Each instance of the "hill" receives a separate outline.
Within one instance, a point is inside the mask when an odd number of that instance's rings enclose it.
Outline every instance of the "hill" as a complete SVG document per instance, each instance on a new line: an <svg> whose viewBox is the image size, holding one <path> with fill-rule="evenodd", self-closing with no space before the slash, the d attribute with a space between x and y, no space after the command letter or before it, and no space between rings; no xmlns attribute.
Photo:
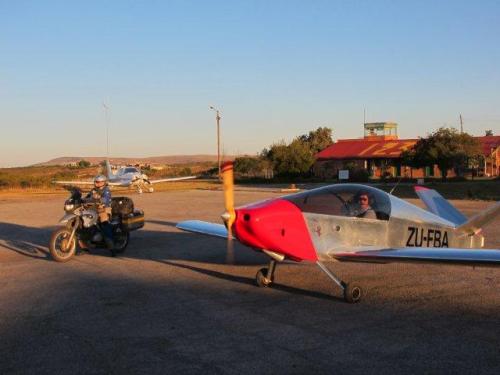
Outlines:
<svg viewBox="0 0 500 375"><path fill-rule="evenodd" d="M132 157L113 157L109 158L111 164L125 165L130 164L170 165L181 164L188 164L206 162L217 162L217 155L208 155L200 154L198 155L176 155L130 158ZM104 160L105 156L97 157L73 156L75 157L61 157L33 165L36 166L47 166L66 165L79 162L80 160L84 160L88 161L92 164L97 164ZM234 160L235 156L231 155L224 155L222 160Z"/></svg>

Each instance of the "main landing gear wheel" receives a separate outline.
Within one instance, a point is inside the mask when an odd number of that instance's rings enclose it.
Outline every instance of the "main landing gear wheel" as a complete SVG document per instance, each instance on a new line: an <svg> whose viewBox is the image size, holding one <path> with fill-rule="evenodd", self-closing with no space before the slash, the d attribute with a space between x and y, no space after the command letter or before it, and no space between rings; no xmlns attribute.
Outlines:
<svg viewBox="0 0 500 375"><path fill-rule="evenodd" d="M267 268L263 268L259 270L256 275L256 283L258 287L269 287L271 283L272 285L272 280L269 280L266 275L268 274L268 270Z"/></svg>
<svg viewBox="0 0 500 375"><path fill-rule="evenodd" d="M316 262L320 268L331 280L335 282L335 284L339 286L343 293L344 300L349 303L356 303L360 301L362 297L363 293L362 289L358 285L346 283L329 270L320 260Z"/></svg>
<svg viewBox="0 0 500 375"><path fill-rule="evenodd" d="M349 303L356 303L360 301L362 297L363 293L362 288L356 285L346 284L344 284L344 293L343 291L344 296L344 300Z"/></svg>

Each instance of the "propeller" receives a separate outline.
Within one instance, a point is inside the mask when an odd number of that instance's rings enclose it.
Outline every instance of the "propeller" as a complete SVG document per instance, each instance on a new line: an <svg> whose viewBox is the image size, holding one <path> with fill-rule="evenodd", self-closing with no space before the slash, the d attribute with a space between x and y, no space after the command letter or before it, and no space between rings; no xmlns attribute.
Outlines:
<svg viewBox="0 0 500 375"><path fill-rule="evenodd" d="M226 262L230 264L234 263L233 238L232 231L232 227L235 221L236 217L234 206L234 185L233 162L231 161L223 163L221 172L222 174L224 196L225 212L221 216L227 228L228 237L227 238L227 243Z"/></svg>

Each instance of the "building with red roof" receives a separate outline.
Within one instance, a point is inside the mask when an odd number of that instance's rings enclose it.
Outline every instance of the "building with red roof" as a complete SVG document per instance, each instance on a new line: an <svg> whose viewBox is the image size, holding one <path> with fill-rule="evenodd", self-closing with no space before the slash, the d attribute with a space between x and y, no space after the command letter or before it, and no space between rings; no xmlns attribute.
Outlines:
<svg viewBox="0 0 500 375"><path fill-rule="evenodd" d="M314 169L316 175L323 177L336 177L340 169L365 169L371 177L382 177L383 175L395 177L440 177L440 172L437 166L420 169L414 169L402 165L401 160L402 152L411 148L416 143L418 139L399 139L397 133L397 123L366 123L364 138L339 140L317 154ZM499 176L500 156L500 136L489 136L475 137L482 145L484 160L482 168L484 174L491 177ZM453 177L453 170L448 175Z"/></svg>

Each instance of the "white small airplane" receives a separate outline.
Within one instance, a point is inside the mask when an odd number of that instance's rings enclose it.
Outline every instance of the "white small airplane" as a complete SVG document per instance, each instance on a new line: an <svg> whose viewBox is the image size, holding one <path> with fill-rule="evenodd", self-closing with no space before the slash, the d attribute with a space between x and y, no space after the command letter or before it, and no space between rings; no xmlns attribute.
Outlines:
<svg viewBox="0 0 500 375"><path fill-rule="evenodd" d="M340 261L386 263L395 262L414 262L445 263L467 265L500 266L500 249L484 249L484 239L482 229L500 215L500 200L487 209L470 218L466 217L436 191L418 186L414 189L427 208L425 210L374 187L357 184L336 184L250 204L238 208L234 207L233 169L232 162L223 164L222 172L226 212L221 216L225 225L195 220L184 221L177 224L177 228L186 231L227 238L227 260L232 261L233 256L232 243L233 239L257 251L261 251L270 257L269 267L260 269L256 275L256 284L260 287L272 286L277 263L287 260L297 262L305 261L313 262L342 290L345 300L351 303L358 302L363 294L361 286L351 283L347 283L334 274L325 264Z"/></svg>
<svg viewBox="0 0 500 375"><path fill-rule="evenodd" d="M152 185L157 183L187 180L196 178L196 176L192 176L168 178L154 180L150 180L148 176L142 173L139 168L133 167L122 167L115 173L113 173L111 166L108 160L106 160L106 167L108 182L108 186L131 187L136 187L139 194L143 193L144 189L148 192L152 193L154 190ZM54 181L55 184L70 185L93 185L94 181Z"/></svg>

